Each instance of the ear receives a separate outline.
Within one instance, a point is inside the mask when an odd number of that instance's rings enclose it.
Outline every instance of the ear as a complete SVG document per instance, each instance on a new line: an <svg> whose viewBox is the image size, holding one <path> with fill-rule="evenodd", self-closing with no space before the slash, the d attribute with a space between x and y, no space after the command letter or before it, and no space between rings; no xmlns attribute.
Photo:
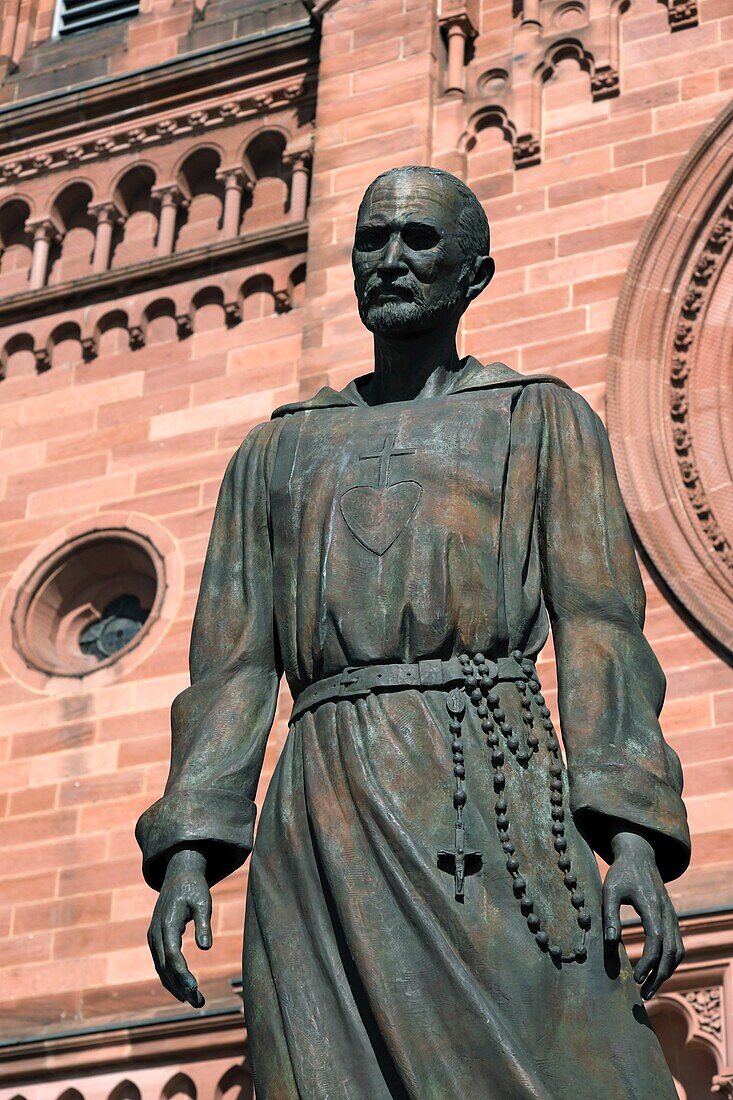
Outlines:
<svg viewBox="0 0 733 1100"><path fill-rule="evenodd" d="M481 294L493 278L495 271L495 263L492 257L488 256L479 256L474 260L470 277L466 293L466 303L469 303Z"/></svg>

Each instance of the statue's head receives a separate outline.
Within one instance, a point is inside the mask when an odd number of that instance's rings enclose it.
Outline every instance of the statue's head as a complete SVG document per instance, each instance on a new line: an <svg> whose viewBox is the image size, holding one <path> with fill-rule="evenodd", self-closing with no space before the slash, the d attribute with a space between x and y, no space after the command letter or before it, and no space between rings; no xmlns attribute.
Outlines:
<svg viewBox="0 0 733 1100"><path fill-rule="evenodd" d="M359 207L352 260L360 317L368 329L377 334L396 337L421 334L450 326L455 328L468 303L482 291L493 276L494 264L490 256L490 232L486 214L473 192L457 177L433 167L410 166L382 172L367 189Z"/></svg>

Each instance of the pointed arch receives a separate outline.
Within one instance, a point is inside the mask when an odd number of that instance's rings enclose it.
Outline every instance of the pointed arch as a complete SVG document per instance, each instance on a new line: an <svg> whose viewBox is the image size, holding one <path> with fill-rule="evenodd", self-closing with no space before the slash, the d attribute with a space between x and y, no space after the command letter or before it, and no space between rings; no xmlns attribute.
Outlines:
<svg viewBox="0 0 733 1100"><path fill-rule="evenodd" d="M109 1095L108 1100L142 1100L140 1089L130 1079L125 1079L117 1084Z"/></svg>
<svg viewBox="0 0 733 1100"><path fill-rule="evenodd" d="M168 1081L161 1092L160 1100L197 1100L197 1089L192 1079L186 1074L182 1072L178 1072Z"/></svg>

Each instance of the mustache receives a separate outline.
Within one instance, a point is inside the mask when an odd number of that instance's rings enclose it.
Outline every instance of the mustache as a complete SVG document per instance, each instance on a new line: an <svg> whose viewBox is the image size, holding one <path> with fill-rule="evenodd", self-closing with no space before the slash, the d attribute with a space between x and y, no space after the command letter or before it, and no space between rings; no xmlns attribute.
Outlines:
<svg viewBox="0 0 733 1100"><path fill-rule="evenodd" d="M406 300L410 300L419 305L423 300L422 289L415 279L406 278L400 278L392 280L384 280L379 274L370 278L365 287L362 301L365 306L369 306L374 298L381 292L385 291L398 294Z"/></svg>

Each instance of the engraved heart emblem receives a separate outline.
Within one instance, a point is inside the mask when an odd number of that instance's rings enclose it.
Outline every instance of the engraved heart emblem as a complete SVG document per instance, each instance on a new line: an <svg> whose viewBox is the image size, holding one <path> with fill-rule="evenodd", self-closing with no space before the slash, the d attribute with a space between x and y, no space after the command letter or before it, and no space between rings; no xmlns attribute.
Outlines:
<svg viewBox="0 0 733 1100"><path fill-rule="evenodd" d="M377 487L358 485L347 490L340 498L340 510L347 527L355 539L368 550L380 557L391 547L407 526L416 510L422 494L421 485L414 481L405 481L390 485L381 485Z"/></svg>

